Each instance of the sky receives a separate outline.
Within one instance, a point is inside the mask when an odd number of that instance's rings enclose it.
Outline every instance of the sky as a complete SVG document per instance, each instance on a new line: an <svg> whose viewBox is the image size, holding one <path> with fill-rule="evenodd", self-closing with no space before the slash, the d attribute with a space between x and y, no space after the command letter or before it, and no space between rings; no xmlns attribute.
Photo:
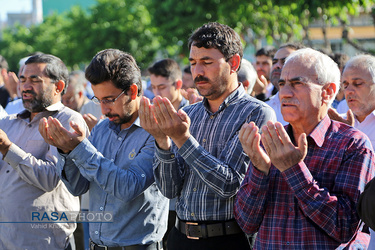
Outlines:
<svg viewBox="0 0 375 250"><path fill-rule="evenodd" d="M0 0L0 20L2 21L6 21L7 15L8 12L13 13L30 13L32 8L32 0Z"/></svg>

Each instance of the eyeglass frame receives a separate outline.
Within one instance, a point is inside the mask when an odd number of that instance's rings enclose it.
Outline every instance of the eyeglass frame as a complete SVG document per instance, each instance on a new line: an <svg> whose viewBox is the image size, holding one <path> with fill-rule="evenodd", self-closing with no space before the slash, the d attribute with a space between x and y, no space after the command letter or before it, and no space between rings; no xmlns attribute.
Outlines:
<svg viewBox="0 0 375 250"><path fill-rule="evenodd" d="M114 105L115 101L123 94L127 91L125 90L123 90L116 98L112 99L104 99L100 100L95 96L92 97L91 100L92 101L96 104L99 105L101 104L106 105L110 105L110 106Z"/></svg>

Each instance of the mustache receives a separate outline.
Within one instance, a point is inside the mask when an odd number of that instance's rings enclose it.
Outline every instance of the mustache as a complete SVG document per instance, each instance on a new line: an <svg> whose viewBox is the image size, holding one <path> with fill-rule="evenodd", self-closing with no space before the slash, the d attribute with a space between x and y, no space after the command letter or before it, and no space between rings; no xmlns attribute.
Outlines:
<svg viewBox="0 0 375 250"><path fill-rule="evenodd" d="M272 71L271 74L276 73L282 74L281 73L281 69L276 69Z"/></svg>
<svg viewBox="0 0 375 250"><path fill-rule="evenodd" d="M194 79L194 83L201 82L201 81L205 81L209 82L209 79L203 76L198 76Z"/></svg>
<svg viewBox="0 0 375 250"><path fill-rule="evenodd" d="M290 99L282 99L281 102L281 104L288 104L295 105L299 105L299 101L298 100Z"/></svg>
<svg viewBox="0 0 375 250"><path fill-rule="evenodd" d="M115 117L119 117L117 116L119 115L115 114L108 113L104 115L109 118Z"/></svg>
<svg viewBox="0 0 375 250"><path fill-rule="evenodd" d="M26 90L21 92L23 93L21 94L32 94L34 96L38 95L36 94L37 93L32 90Z"/></svg>

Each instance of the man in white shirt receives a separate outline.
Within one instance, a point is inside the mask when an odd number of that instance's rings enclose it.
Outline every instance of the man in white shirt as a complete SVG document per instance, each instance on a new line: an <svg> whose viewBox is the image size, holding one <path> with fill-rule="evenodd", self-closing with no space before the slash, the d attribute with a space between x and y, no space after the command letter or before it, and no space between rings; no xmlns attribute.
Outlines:
<svg viewBox="0 0 375 250"><path fill-rule="evenodd" d="M368 55L359 55L350 59L345 66L342 75L342 86L344 89L345 99L350 109L354 115L354 117L347 117L349 113L341 119L338 116L334 117L330 114L331 118L344 122L351 125L365 133L369 138L374 148L375 144L375 72L375 57ZM370 228L371 234L371 239L369 249L375 249L375 233ZM367 223L370 215L360 209L358 210L363 220ZM374 197L375 195L368 192L368 188L367 187L359 203L366 200L365 196L369 196ZM368 225L374 229L370 222ZM361 205L362 209L367 206Z"/></svg>
<svg viewBox="0 0 375 250"><path fill-rule="evenodd" d="M57 149L48 145L41 136L38 130L40 119L46 117L58 118L66 129L70 129L69 122L84 126L86 131L88 130L81 115L64 106L61 102L61 96L65 91L65 84L68 79L68 70L62 61L53 55L41 54L29 58L20 76L20 90L25 110L17 114L10 115L0 120L0 222L0 249L75 249L73 244L72 235L76 227L74 221L67 217L62 219L62 214L79 211L79 198L71 195L60 179L55 167L57 163ZM52 219L52 212L57 216ZM58 220L59 223L50 223Z"/></svg>
<svg viewBox="0 0 375 250"><path fill-rule="evenodd" d="M275 54L272 60L272 66L271 70L270 79L271 82L277 90L279 90L279 85L278 81L279 81L282 69L284 65L285 59L293 52L297 50L302 48L302 46L298 44L295 44L289 43L287 44L281 45L280 47ZM278 91L277 93L269 99L266 103L273 108L276 114L277 120L279 122L285 125L289 123L285 122L281 113L281 108L279 96L279 95Z"/></svg>

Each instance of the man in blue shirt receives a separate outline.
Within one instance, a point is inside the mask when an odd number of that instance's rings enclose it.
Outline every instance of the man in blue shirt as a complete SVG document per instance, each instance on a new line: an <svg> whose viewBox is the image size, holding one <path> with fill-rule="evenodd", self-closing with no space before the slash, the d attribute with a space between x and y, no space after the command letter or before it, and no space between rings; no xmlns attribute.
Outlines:
<svg viewBox="0 0 375 250"><path fill-rule="evenodd" d="M264 103L249 96L237 79L237 72L240 67L243 50L239 36L234 30L227 26L217 23L207 23L193 33L189 40L191 71L198 91L204 97L203 101L185 107L177 112L167 98L155 97L153 106L146 97L141 101L140 116L142 126L154 136L157 144L156 148L154 168L155 180L161 191L166 197L171 198L177 197L176 207L177 217L176 225L168 236L168 250L181 249L249 249L249 243L234 219L233 210L234 199L247 170L249 159L243 150L238 138L238 132L244 122L253 121L257 124L265 124L269 120L275 120L275 115L272 109Z"/></svg>
<svg viewBox="0 0 375 250"><path fill-rule="evenodd" d="M47 142L58 147L60 151L58 167L58 173L71 193L75 195L81 195L89 190L90 198L90 211L112 212L113 223L90 223L90 249L110 249L114 247L125 249L145 249L149 250L162 249L162 238L166 230L168 211L168 201L158 189L154 181L152 165L154 150L154 138L139 125L138 112L142 89L141 73L133 57L125 52L113 49L109 49L100 52L94 57L86 70L86 78L91 82L94 93L93 101L101 104L102 112L107 118L94 127L89 139L85 139L82 129L74 123L70 124L76 133L70 133L60 126L58 120L52 118L41 120L40 125L40 131Z"/></svg>

